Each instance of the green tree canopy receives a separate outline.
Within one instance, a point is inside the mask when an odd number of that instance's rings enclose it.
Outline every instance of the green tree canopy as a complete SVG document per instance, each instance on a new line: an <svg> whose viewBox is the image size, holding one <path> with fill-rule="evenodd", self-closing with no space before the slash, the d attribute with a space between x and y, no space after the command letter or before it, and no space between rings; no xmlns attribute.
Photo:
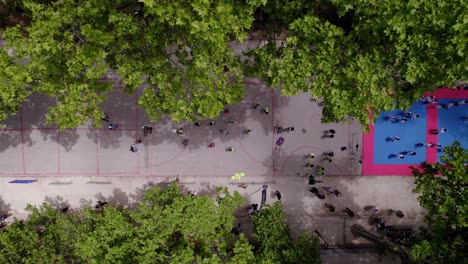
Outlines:
<svg viewBox="0 0 468 264"><path fill-rule="evenodd" d="M283 1L269 1L264 11L264 16L275 18L272 23L283 23L282 30L286 31L287 38L281 45L274 41L274 33L270 35L268 44L251 52L253 59L248 68L249 75L261 77L274 87L281 87L283 95L293 95L303 91L309 91L314 98L323 98L325 103L323 111L324 121L343 121L353 116L364 125L373 121L368 117L371 113L375 119L381 111L393 110L397 106L405 109L426 91L432 90L441 85L451 86L457 81L462 80L466 81L468 76L467 44L468 30L465 13L468 8L468 2L459 0L432 0L423 2L398 0L386 1L364 1L333 0L329 1L317 1L315 7L308 5L302 10L297 8L297 1L286 1L284 10L280 12L285 18L269 12L282 9Z"/></svg>
<svg viewBox="0 0 468 264"><path fill-rule="evenodd" d="M148 84L139 100L139 105L143 107L152 120L156 121L163 115L170 115L175 121L217 117L225 105L241 101L244 93L239 63L228 44L232 40L242 41L246 38L253 20L253 13L262 1L256 0L237 2L226 0L207 1L201 0L191 1L119 0L85 1L63 0L56 1L24 0L20 4L31 21L31 26L7 28L3 33L8 48L13 48L16 52L12 59L7 60L8 72L0 74L2 88L12 81L11 91L2 92L0 98L7 103L0 118L5 119L5 114L14 113L24 99L20 95L14 102L9 98L10 94L24 94L25 87L31 87L31 91L43 93L56 99L57 104L51 107L47 115L48 123L56 123L62 128L74 127L91 118L98 123L103 115L100 106L112 86L101 78L112 69L121 77L127 92L132 93L144 82ZM19 59L27 59L14 70L8 61ZM13 80L8 80L11 74L19 75Z"/></svg>
<svg viewBox="0 0 468 264"><path fill-rule="evenodd" d="M417 244L413 246L412 253L417 260L422 261L428 260L432 263L468 263L468 188L468 151L462 147L457 141L451 146L445 147L445 154L441 159L442 163L429 164L424 162L422 165L422 172L417 169L413 169L416 187L413 191L419 194L418 199L422 207L427 210L426 221L428 226L428 230L422 233Z"/></svg>
<svg viewBox="0 0 468 264"><path fill-rule="evenodd" d="M108 204L101 210L87 207L80 209L70 209L66 214L46 203L39 207L28 206L27 210L32 214L24 221L15 221L0 234L0 263L192 263L285 263L277 261L285 260L289 263L319 263L318 244L316 238L303 236L296 244L289 237L287 225L284 218L285 214L280 205L262 210L255 219L256 228L258 232L254 237L259 241L253 245L242 232L238 238L232 232L235 210L244 203L244 199L236 192L232 194L224 187L218 187L214 196L197 196L183 195L177 184L174 183L163 189L154 187L147 190L142 200L134 207L116 207ZM282 241L280 245L274 245L274 238ZM268 221L281 224L277 227Z"/></svg>
<svg viewBox="0 0 468 264"><path fill-rule="evenodd" d="M259 254L257 257L257 263L321 263L319 255L319 242L316 236L312 236L306 233L302 234L296 242L291 239L288 225L286 221L286 215L280 202L275 202L272 206L268 205L260 210L254 217L255 231L253 237L255 240Z"/></svg>

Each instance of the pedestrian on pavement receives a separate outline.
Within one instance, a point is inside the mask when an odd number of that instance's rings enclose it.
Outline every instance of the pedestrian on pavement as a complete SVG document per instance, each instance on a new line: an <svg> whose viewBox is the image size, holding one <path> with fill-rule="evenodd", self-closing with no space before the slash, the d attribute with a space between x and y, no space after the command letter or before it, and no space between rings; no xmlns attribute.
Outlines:
<svg viewBox="0 0 468 264"><path fill-rule="evenodd" d="M233 147L229 147L225 149L227 150L225 151L230 152L232 152L236 149Z"/></svg>
<svg viewBox="0 0 468 264"><path fill-rule="evenodd" d="M265 108L264 106L262 110L263 112L264 113L268 115L269 113L269 109L266 105Z"/></svg>
<svg viewBox="0 0 468 264"><path fill-rule="evenodd" d="M394 123L398 121L398 118L394 116L390 116L389 118L388 116L388 120L389 120Z"/></svg>
<svg viewBox="0 0 468 264"><path fill-rule="evenodd" d="M281 200L282 197L280 192L278 191L279 190L275 191L275 195L279 201L280 200Z"/></svg>
<svg viewBox="0 0 468 264"><path fill-rule="evenodd" d="M426 144L422 143L418 143L414 145L417 147L422 147Z"/></svg>
<svg viewBox="0 0 468 264"><path fill-rule="evenodd" d="M144 137L146 137L148 135L149 131L149 127L145 125L143 126L142 127Z"/></svg>
<svg viewBox="0 0 468 264"><path fill-rule="evenodd" d="M132 144L130 148L130 151L133 152L137 152L138 150L137 146L134 144Z"/></svg>
<svg viewBox="0 0 468 264"><path fill-rule="evenodd" d="M468 100L462 100L457 103L459 105L463 105L468 104Z"/></svg>
<svg viewBox="0 0 468 264"><path fill-rule="evenodd" d="M444 106L442 107L447 110L448 110L448 109L453 107L457 104L453 103L449 103Z"/></svg>
<svg viewBox="0 0 468 264"><path fill-rule="evenodd" d="M276 145L280 147L284 142L285 141L284 136L283 138L282 136L278 138L276 142Z"/></svg>
<svg viewBox="0 0 468 264"><path fill-rule="evenodd" d="M277 133L278 134L282 133L283 129L280 125L279 127L279 124L276 124L273 128L273 133Z"/></svg>
<svg viewBox="0 0 468 264"><path fill-rule="evenodd" d="M201 123L197 121L198 122L196 122L193 124L197 127L200 127L201 125Z"/></svg>
<svg viewBox="0 0 468 264"><path fill-rule="evenodd" d="M305 167L310 168L314 167L315 166L311 163L309 162L307 163L306 163Z"/></svg>
<svg viewBox="0 0 468 264"><path fill-rule="evenodd" d="M229 114L231 112L229 108L225 108L223 111L224 114Z"/></svg>
<svg viewBox="0 0 468 264"><path fill-rule="evenodd" d="M229 131L223 128L219 130L222 134L228 135L229 133Z"/></svg>
<svg viewBox="0 0 468 264"><path fill-rule="evenodd" d="M417 114L413 114L415 115L411 115L410 118L412 120L417 119L421 116Z"/></svg>
<svg viewBox="0 0 468 264"><path fill-rule="evenodd" d="M288 128L284 128L283 131L288 132L295 131L295 128L293 127L286 127Z"/></svg>
<svg viewBox="0 0 468 264"><path fill-rule="evenodd" d="M333 157L334 156L334 152L332 151L328 152L325 152L322 154L330 157Z"/></svg>
<svg viewBox="0 0 468 264"><path fill-rule="evenodd" d="M334 190L332 187L324 187L326 186L322 187L326 192L329 196L330 195L333 194Z"/></svg>
<svg viewBox="0 0 468 264"><path fill-rule="evenodd" d="M307 174L308 182L309 185L315 185L317 183L323 183L323 181L317 181L313 175L311 174Z"/></svg>
<svg viewBox="0 0 468 264"><path fill-rule="evenodd" d="M414 156L415 154L416 156L416 152L412 151L408 151L408 155Z"/></svg>
<svg viewBox="0 0 468 264"><path fill-rule="evenodd" d="M319 192L319 190L315 187L311 187L309 190L310 192L314 194L318 194Z"/></svg>
<svg viewBox="0 0 468 264"><path fill-rule="evenodd" d="M401 159L405 159L405 156L404 155L400 153L401 154L397 154L396 157L396 158Z"/></svg>
<svg viewBox="0 0 468 264"><path fill-rule="evenodd" d="M253 106L254 109L256 110L260 108L262 106L258 103L255 103Z"/></svg>
<svg viewBox="0 0 468 264"><path fill-rule="evenodd" d="M183 128L180 128L172 130L177 134L179 135L183 135L184 133L184 129Z"/></svg>
<svg viewBox="0 0 468 264"><path fill-rule="evenodd" d="M111 122L108 126L108 127L110 130L114 130L117 129L118 125L117 124L113 124Z"/></svg>
<svg viewBox="0 0 468 264"><path fill-rule="evenodd" d="M210 148L211 148L215 147L215 143L211 143L207 146Z"/></svg>
<svg viewBox="0 0 468 264"><path fill-rule="evenodd" d="M397 210L395 213L397 217L402 218L405 216L401 210Z"/></svg>
<svg viewBox="0 0 468 264"><path fill-rule="evenodd" d="M355 215L355 214L350 208L346 207L343 211L347 213L349 217L354 217Z"/></svg>
<svg viewBox="0 0 468 264"><path fill-rule="evenodd" d="M328 134L324 136L327 138L334 138L334 134Z"/></svg>
<svg viewBox="0 0 468 264"><path fill-rule="evenodd" d="M137 139L135 142L135 144L139 144L142 143L142 139Z"/></svg>
<svg viewBox="0 0 468 264"><path fill-rule="evenodd" d="M317 173L320 175L324 175L324 172L325 170L323 166L317 166Z"/></svg>
<svg viewBox="0 0 468 264"><path fill-rule="evenodd" d="M107 113L104 113L104 117L101 117L101 121L102 120L106 122L110 122L110 118Z"/></svg>
<svg viewBox="0 0 468 264"><path fill-rule="evenodd" d="M100 209L104 207L108 202L102 201L98 200L96 206L95 204L95 209Z"/></svg>
<svg viewBox="0 0 468 264"><path fill-rule="evenodd" d="M315 154L314 153L310 153L306 155L305 156L306 159L311 158L311 159L315 158Z"/></svg>
<svg viewBox="0 0 468 264"><path fill-rule="evenodd" d="M332 192L334 193L336 197L341 197L342 196L341 192L340 192L336 189Z"/></svg>
<svg viewBox="0 0 468 264"><path fill-rule="evenodd" d="M216 123L214 122L216 121L210 120L209 122L209 126L215 126Z"/></svg>
<svg viewBox="0 0 468 264"><path fill-rule="evenodd" d="M182 142L182 143L184 146L184 148L186 148L188 144L188 139L184 139Z"/></svg>
<svg viewBox="0 0 468 264"><path fill-rule="evenodd" d="M434 134L436 135L440 133L444 133L448 131L447 130L446 128L442 128L438 129L432 129L428 132L430 132L430 134Z"/></svg>
<svg viewBox="0 0 468 264"><path fill-rule="evenodd" d="M378 212L379 210L379 208L373 205L366 205L365 207L364 205L364 209L365 211L369 211Z"/></svg>
<svg viewBox="0 0 468 264"><path fill-rule="evenodd" d="M387 141L394 142L398 141L401 139L397 136L392 136L394 137L389 137L388 136Z"/></svg>
<svg viewBox="0 0 468 264"><path fill-rule="evenodd" d="M329 211L330 212L335 212L335 207L333 205L326 203L324 205Z"/></svg>
<svg viewBox="0 0 468 264"><path fill-rule="evenodd" d="M252 130L250 129L245 129L247 130L243 130L243 133L247 135L249 135L250 134Z"/></svg>
<svg viewBox="0 0 468 264"><path fill-rule="evenodd" d="M406 117L403 117L400 119L400 123L404 123L408 120L407 119Z"/></svg>
<svg viewBox="0 0 468 264"><path fill-rule="evenodd" d="M330 164L332 161L333 160L329 157L325 157L321 160L324 161L328 161Z"/></svg>
<svg viewBox="0 0 468 264"><path fill-rule="evenodd" d="M322 199L322 200L325 199L325 195L321 193L318 193L316 194L317 198Z"/></svg>
<svg viewBox="0 0 468 264"><path fill-rule="evenodd" d="M329 128L328 133L333 134L335 134L336 131L334 129L330 129Z"/></svg>

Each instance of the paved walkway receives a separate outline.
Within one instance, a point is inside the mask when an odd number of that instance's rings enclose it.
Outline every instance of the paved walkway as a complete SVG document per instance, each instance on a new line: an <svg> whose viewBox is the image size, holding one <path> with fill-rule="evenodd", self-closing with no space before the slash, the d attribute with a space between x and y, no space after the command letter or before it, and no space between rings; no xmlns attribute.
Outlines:
<svg viewBox="0 0 468 264"><path fill-rule="evenodd" d="M272 193L276 190L280 190L282 194L282 202L288 214L288 218L293 236L297 236L301 230L318 230L329 245L334 246L340 246L354 244L367 244L367 241L354 237L349 230L353 223L358 223L369 227L367 220L371 214L362 208L369 204L378 206L380 210L379 214L385 216L388 224L421 224L423 216L423 212L411 191L413 186L411 177L388 176L376 177L348 177L336 176L325 179L328 185L337 188L343 193L342 197L327 196L325 201L336 206L337 212L329 214L323 206L323 201L317 198L308 191L308 185L305 179L296 177L246 177L240 182L247 183L247 188L243 189L226 177L185 177L180 180L183 189L195 191L199 194L208 194L214 191L215 186L227 186L232 191L238 191L247 198L249 203L260 203L261 197L261 188L264 183L269 185L267 203L271 203L277 200ZM148 185L172 182L176 177L69 177L37 177L37 182L29 184L12 184L8 182L19 177L5 177L0 180L0 188L2 192L0 196L0 209L9 211L16 217L24 219L27 215L24 209L28 203L38 205L46 201L58 206L66 204L76 207L95 204L97 200L107 200L111 204L124 206L131 205ZM386 216L385 209L401 209L406 216L402 219L392 216ZM253 227L248 224L247 210L237 216L246 224L245 230ZM356 213L356 217L350 218L340 211L348 206Z"/></svg>

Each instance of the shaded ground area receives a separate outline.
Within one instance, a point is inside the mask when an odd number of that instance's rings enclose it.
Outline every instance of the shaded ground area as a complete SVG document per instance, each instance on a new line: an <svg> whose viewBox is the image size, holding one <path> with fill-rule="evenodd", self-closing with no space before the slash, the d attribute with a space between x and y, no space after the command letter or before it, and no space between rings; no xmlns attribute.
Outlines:
<svg viewBox="0 0 468 264"><path fill-rule="evenodd" d="M283 175L294 176L298 173L314 173L318 165L324 166L326 175L360 175L360 165L361 127L353 122L346 124L334 124L324 125L320 123L321 113L320 102L311 101L308 93L292 97L281 97L278 90L269 89L256 79L245 79L247 87L245 100L240 104L229 107L229 111L220 115L216 120L200 120L200 127L188 123L176 124L166 117L156 123L150 123L144 111L137 107L137 98L143 88L134 96L121 93L118 86L102 106L110 118L110 123L118 125L116 130L107 129L108 123L104 122L101 128L94 128L91 122L74 129L60 131L54 126L45 125L45 115L48 107L54 105L54 101L40 94L30 96L19 113L0 125L0 175L58 176L75 175L87 175L190 176L229 176L240 171L253 176L278 176ZM276 125L283 127L294 127L294 131L278 133L273 132ZM334 151L334 156L331 162L322 160L322 153ZM323 130L332 129L336 131L335 138L324 138ZM129 150L130 145L140 138L143 142L137 145L139 151L134 153ZM146 125L153 128L152 133L144 137L142 127ZM317 157L312 160L305 160L304 155L314 153ZM280 136L286 140L280 147L275 143ZM305 164L309 162L314 164L314 169L306 169ZM176 129L183 129L183 135L176 134ZM235 148L231 153L225 150L230 147ZM267 115L263 110L266 106L269 110ZM255 104L259 105L257 109L252 108ZM214 125L209 125L210 121L214 121ZM184 139L189 143L184 146Z"/></svg>

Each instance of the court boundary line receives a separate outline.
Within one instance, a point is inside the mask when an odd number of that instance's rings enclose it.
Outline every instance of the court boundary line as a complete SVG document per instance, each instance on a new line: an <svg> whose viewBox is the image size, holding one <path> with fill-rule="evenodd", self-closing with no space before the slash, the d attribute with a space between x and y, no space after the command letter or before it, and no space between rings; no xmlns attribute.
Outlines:
<svg viewBox="0 0 468 264"><path fill-rule="evenodd" d="M375 144L374 139L374 125L369 125L369 133L363 133L362 143L363 141L362 174L364 176L393 176L397 175L402 176L412 176L412 167L419 169L422 169L421 164L374 164L374 148ZM468 90L455 90L445 87L436 89L433 93L427 92L423 95L433 95L438 99L451 99L468 98ZM438 128L438 110L434 106L427 105L427 115L426 124L427 142L430 139L435 141L429 143L437 143L437 135L432 136L429 132L429 129L433 129ZM433 163L437 161L437 148L426 148L426 162ZM432 127L435 121L436 126Z"/></svg>

